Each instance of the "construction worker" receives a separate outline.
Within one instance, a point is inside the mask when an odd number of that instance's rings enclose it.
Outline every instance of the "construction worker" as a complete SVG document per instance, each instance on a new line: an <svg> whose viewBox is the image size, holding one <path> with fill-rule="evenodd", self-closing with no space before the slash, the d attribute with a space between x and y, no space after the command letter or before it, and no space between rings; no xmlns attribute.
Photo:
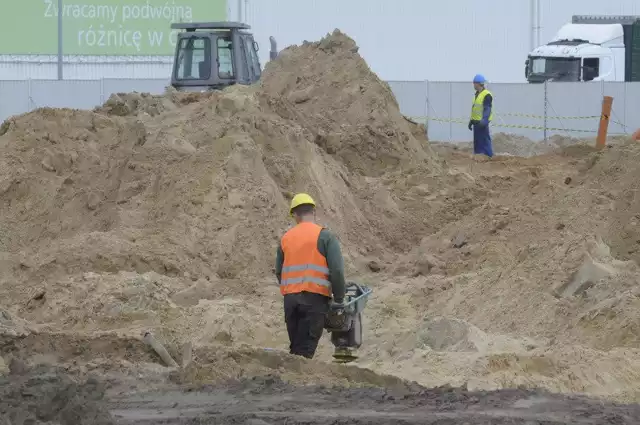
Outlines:
<svg viewBox="0 0 640 425"><path fill-rule="evenodd" d="M489 125L493 118L492 108L493 97L491 92L486 89L486 80L483 75L477 74L473 80L473 85L475 90L475 94L472 106L471 117L468 125L468 129L473 131L473 142L474 154L483 154L489 157L493 157L492 141L489 129Z"/></svg>
<svg viewBox="0 0 640 425"><path fill-rule="evenodd" d="M343 260L339 244L334 235L325 228L315 223L315 202L307 193L299 193L291 200L290 215L296 220L296 225L285 233L277 250L275 272L279 282L281 293L284 297L284 315L290 342L290 354L313 358L324 329L326 315L330 309L344 308L345 284Z"/></svg>

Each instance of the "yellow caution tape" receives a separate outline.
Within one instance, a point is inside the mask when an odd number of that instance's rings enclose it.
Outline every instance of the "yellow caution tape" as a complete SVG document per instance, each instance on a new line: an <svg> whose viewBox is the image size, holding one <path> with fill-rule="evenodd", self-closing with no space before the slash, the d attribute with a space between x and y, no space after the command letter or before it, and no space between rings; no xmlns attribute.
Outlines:
<svg viewBox="0 0 640 425"><path fill-rule="evenodd" d="M571 120L590 119L600 118L599 114L598 116L546 116L547 119ZM530 114L514 113L503 113L495 112L495 115L502 116L515 116L520 117L535 118L544 119L544 116Z"/></svg>
<svg viewBox="0 0 640 425"><path fill-rule="evenodd" d="M593 133L597 132L593 130L568 129L562 128L548 127L527 125L507 124L500 124L493 121L491 124L492 127L507 128L514 128L533 129L537 130L558 131L572 132ZM468 124L469 120L428 117L428 119L425 117L407 117L416 122L424 124L428 121L444 122L448 122L466 125Z"/></svg>

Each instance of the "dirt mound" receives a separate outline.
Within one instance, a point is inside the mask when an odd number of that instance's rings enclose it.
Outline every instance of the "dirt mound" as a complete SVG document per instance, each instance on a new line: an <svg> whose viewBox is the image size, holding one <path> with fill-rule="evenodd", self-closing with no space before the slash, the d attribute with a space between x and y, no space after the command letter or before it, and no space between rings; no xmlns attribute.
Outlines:
<svg viewBox="0 0 640 425"><path fill-rule="evenodd" d="M179 92L170 86L165 89L165 94L160 96L147 93L140 93L136 92L128 93L113 93L103 105L94 109L94 111L103 114L114 116L148 116L153 117L163 113L173 111L182 106L208 99L212 96L212 92Z"/></svg>
<svg viewBox="0 0 640 425"><path fill-rule="evenodd" d="M100 112L111 115L118 116L126 116L137 115L143 113L147 114L151 116L156 116L164 112L176 109L176 105L169 99L163 96L156 96L145 93L137 93L122 93L112 94L104 105L96 109L96 112Z"/></svg>
<svg viewBox="0 0 640 425"><path fill-rule="evenodd" d="M319 42L288 49L268 67L261 86L234 86L220 92L200 94L168 92L163 95L117 94L95 111L42 108L6 121L0 141L0 189L1 237L0 304L14 320L1 335L6 350L29 359L49 346L55 359L68 365L75 358L84 362L104 361L158 362L139 340L141 331L152 329L175 356L184 342L200 347L217 346L230 366L211 360L198 369L201 376L230 377L244 369L259 373L270 370L271 356L262 361L264 348L287 346L281 315L281 301L272 272L275 251L281 235L291 223L287 213L290 197L297 191L310 192L319 204L319 220L339 235L350 272L366 270L369 263L383 269L411 246L420 232L442 222L414 212L410 204L430 189L412 190L421 184L419 176L439 176L445 169L419 135L418 127L404 119L388 86L372 73L359 55L353 41L338 31ZM369 382L379 378L364 371L351 376L334 367L328 375L324 366L307 379L346 380L350 382ZM385 170L414 178L404 186L405 197L397 197L383 175ZM232 354L247 344L253 346L252 355L240 356L234 364ZM320 349L319 359L330 360L330 346ZM20 329L15 318L27 321ZM305 375L291 372L291 380ZM299 92L306 91L309 99L303 100ZM447 205L434 204L433 211Z"/></svg>
<svg viewBox="0 0 640 425"><path fill-rule="evenodd" d="M408 121L400 114L397 102L388 84L377 77L358 53L358 48L353 40L336 29L332 34L317 42L290 47L282 51L276 60L268 63L263 76L262 87L266 94L278 100L286 99L287 102L274 105L279 113L298 122L311 132L315 142L327 152L338 156L351 170L367 175L379 175L389 169L421 162L431 167L437 167L434 156L426 146L414 137L413 132L417 125Z"/></svg>
<svg viewBox="0 0 640 425"><path fill-rule="evenodd" d="M21 278L42 279L79 272L152 271L172 277L188 275L190 279L240 279L269 273L277 240L287 225L287 201L295 191L309 191L321 205L321 219L342 236L350 262L371 257L384 261L388 246L402 245L415 229L406 229L403 222L423 220L405 216L397 202L378 180L364 178L361 174L380 174L383 169L417 167L437 174L440 166L427 146L412 135L412 124L403 118L388 86L370 71L349 38L337 31L320 42L289 49L266 70L262 87L233 87L215 94L115 95L96 112L42 109L12 119L0 144L4 152L2 178L4 250L23 265L14 270ZM311 89L309 100L302 102L291 93ZM336 149L326 149L324 141L330 140Z"/></svg>
<svg viewBox="0 0 640 425"><path fill-rule="evenodd" d="M487 389L520 385L544 387L554 391L590 393L629 401L638 399L637 383L640 377L635 370L640 362L636 284L640 271L637 250L638 233L635 224L640 207L634 194L638 191L636 159L640 153L640 146L630 143L615 145L600 153L588 145L564 148L556 154L524 159L505 157L483 162L471 162L465 158L452 156L450 164L465 168L474 179L493 194L482 206L424 238L412 254L398 264L398 273L415 276L411 278L394 278L383 288L379 288L369 314L376 315L367 326L375 330L381 345L366 354L368 367L405 377L421 374L420 383L427 385L468 382L471 387ZM425 313L446 318L438 322L424 319Z"/></svg>

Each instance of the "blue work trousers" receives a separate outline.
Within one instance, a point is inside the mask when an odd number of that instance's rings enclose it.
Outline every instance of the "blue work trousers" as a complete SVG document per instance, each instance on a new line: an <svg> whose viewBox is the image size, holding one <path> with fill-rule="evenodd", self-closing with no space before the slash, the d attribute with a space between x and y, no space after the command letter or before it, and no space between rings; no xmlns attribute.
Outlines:
<svg viewBox="0 0 640 425"><path fill-rule="evenodd" d="M473 142L474 154L483 154L489 157L493 157L492 141L488 125L483 127L481 124L475 124L473 127Z"/></svg>

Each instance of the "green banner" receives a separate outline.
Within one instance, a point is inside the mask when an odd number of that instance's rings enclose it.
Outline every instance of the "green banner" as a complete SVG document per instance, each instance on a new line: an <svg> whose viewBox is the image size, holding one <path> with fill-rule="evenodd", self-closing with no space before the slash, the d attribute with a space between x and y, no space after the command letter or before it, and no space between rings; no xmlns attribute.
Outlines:
<svg viewBox="0 0 640 425"><path fill-rule="evenodd" d="M76 55L172 55L176 41L175 30L170 30L170 24L178 22L192 22L223 21L227 19L227 0L63 0L62 14L63 20L63 54ZM0 26L4 36L0 41L0 54L56 54L58 34L58 0L7 0L0 14Z"/></svg>

